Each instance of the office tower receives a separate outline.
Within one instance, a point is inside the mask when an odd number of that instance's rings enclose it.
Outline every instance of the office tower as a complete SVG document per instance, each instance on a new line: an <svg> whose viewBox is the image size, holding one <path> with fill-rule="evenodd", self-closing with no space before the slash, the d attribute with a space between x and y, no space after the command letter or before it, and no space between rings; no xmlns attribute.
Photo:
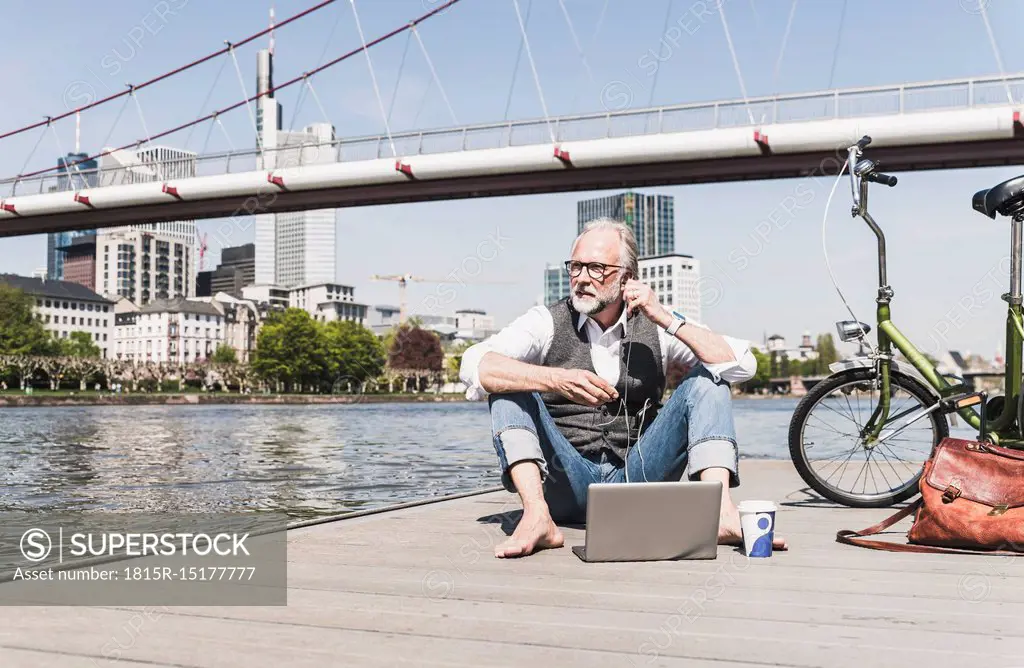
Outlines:
<svg viewBox="0 0 1024 668"><path fill-rule="evenodd" d="M150 146L136 150L117 150L103 156L100 165L100 180L105 185L119 185L159 181L164 182L196 176L196 153L166 146ZM181 255L189 260L181 275L185 282L181 296L190 297L195 295L195 280L198 259L197 244L197 228L195 219L183 219L172 221L121 226L100 230L97 236L97 286L110 286L112 278L101 278L103 261L101 249L110 248L111 242L104 241L103 237L125 233L138 232L145 234L126 236L124 243L139 245L143 239L149 237L181 247ZM171 296L179 292L174 286L175 278L166 288ZM144 291L139 283L138 295L141 300L144 293L152 294L152 287ZM110 294L124 294L125 288L119 286L119 290L111 291ZM150 297L140 302L132 299L137 305L148 303Z"/></svg>
<svg viewBox="0 0 1024 668"><path fill-rule="evenodd" d="M563 264L556 264L555 266L547 265L545 269L545 305L549 306L569 296L570 294L570 277Z"/></svg>
<svg viewBox="0 0 1024 668"><path fill-rule="evenodd" d="M102 232L96 236L96 276L97 292L111 296L123 296L138 306L143 306L155 300L194 296L195 289L194 254L193 246L171 234L131 228L120 228L107 232Z"/></svg>
<svg viewBox="0 0 1024 668"><path fill-rule="evenodd" d="M336 218L334 209L256 215L255 248L255 283L285 287L334 282L336 273ZM259 51L257 55L257 93L266 93L258 99L258 144L263 148L259 162L262 170L333 162L335 131L330 123L313 123L295 132L282 130L281 106L269 91L273 86L273 48Z"/></svg>
<svg viewBox="0 0 1024 668"><path fill-rule="evenodd" d="M66 157L58 157L58 190L78 190L95 186L97 181L98 162L94 159L88 159L88 153L68 153ZM74 238L95 233L91 230L53 232L47 235L47 275L50 279L59 280L64 278L64 263L65 255L60 249L69 246Z"/></svg>
<svg viewBox="0 0 1024 668"><path fill-rule="evenodd" d="M255 245L251 243L240 246L224 248L221 252L221 261L215 270L200 273L199 285L205 290L197 292L197 296L211 296L221 292L229 294L241 300L243 288L255 283Z"/></svg>
<svg viewBox="0 0 1024 668"><path fill-rule="evenodd" d="M702 317L700 286L700 265L698 260L689 255L677 254L668 254L641 259L637 264L641 273L640 280L652 288L660 301L667 309L680 311L689 319L700 322Z"/></svg>
<svg viewBox="0 0 1024 668"><path fill-rule="evenodd" d="M632 228L637 241L639 258L675 253L674 197L665 195L646 195L630 192L586 200L578 201L578 232L582 232L586 223L594 219L606 217L624 222Z"/></svg>

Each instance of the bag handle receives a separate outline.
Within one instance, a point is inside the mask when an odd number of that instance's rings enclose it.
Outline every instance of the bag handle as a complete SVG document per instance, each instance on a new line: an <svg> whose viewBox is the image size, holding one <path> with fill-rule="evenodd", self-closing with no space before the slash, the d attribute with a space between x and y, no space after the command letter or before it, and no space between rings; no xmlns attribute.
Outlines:
<svg viewBox="0 0 1024 668"><path fill-rule="evenodd" d="M1001 550L974 550L912 544L902 544L876 540L868 540L861 537L876 534L882 531L915 512L923 504L923 499L919 498L915 502L879 523L861 531L843 530L838 531L836 537L837 542L874 549L896 552L934 553L979 554L1003 556L1024 556L1024 552Z"/></svg>

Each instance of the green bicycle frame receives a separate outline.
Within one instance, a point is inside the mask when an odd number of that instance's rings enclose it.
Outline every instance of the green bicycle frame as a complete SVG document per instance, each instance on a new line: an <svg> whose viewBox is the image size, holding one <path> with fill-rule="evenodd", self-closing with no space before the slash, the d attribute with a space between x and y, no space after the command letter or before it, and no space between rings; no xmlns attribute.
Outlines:
<svg viewBox="0 0 1024 668"><path fill-rule="evenodd" d="M944 398L961 392L963 388L947 381L891 320L890 304L893 292L886 279L886 263L884 235L867 210L868 181L862 180L860 191L860 206L853 212L865 220L878 239L879 264L879 287L876 310L878 349L879 353L877 363L880 382L880 401L864 428L865 443L876 442L884 423L888 422L890 406L890 373L893 347L900 351L930 385ZM1018 426L1018 404L1022 383L1022 344L1024 340L1024 324L1022 320L1021 275L1021 242L1022 222L1016 218L1012 221L1011 240L1012 244L1011 291L1002 297L1008 304L1005 339L1007 344L1004 377L1005 399L1000 413L985 423L988 438L1005 445L1024 442ZM956 411L972 428L981 430L981 418L969 405Z"/></svg>

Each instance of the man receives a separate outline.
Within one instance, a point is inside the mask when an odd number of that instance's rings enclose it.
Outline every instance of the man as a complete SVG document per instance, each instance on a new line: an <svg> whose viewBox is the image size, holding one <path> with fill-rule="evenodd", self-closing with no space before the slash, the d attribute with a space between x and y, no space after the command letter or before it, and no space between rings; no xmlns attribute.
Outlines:
<svg viewBox="0 0 1024 668"><path fill-rule="evenodd" d="M568 267L572 296L550 307L534 307L493 337L464 351L460 374L470 399L489 397L493 442L501 466L503 487L520 495L524 513L512 536L495 549L496 558L525 556L539 549L561 547L565 539L554 522L584 522L589 483L718 479L723 485L719 543L740 544L739 514L727 491L739 484L736 438L732 419L730 383L749 379L757 369L748 345L672 314L638 278L636 241L629 226L604 218L590 222L574 242ZM660 406L669 366L692 367L665 405ZM785 549L784 540L776 537L776 549Z"/></svg>

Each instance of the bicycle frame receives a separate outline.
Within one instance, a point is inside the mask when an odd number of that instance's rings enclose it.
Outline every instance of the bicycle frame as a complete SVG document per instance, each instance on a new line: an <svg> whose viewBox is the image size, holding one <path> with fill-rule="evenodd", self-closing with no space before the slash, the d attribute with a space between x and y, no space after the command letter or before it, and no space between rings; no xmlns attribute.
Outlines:
<svg viewBox="0 0 1024 668"><path fill-rule="evenodd" d="M859 143L849 149L848 163L854 196L854 204L851 214L863 218L877 237L879 262L879 286L876 300L877 352L874 356L880 383L880 402L862 430L865 442L870 448L878 441L883 425L889 421L890 399L890 375L893 347L900 351L942 399L964 391L961 385L950 383L894 324L891 318L890 305L894 290L887 284L884 234L867 210L868 194L868 180L864 177L874 167L870 163L862 169L857 161L863 145ZM1004 445L1024 445L1024 435L1019 424L1019 406L1022 382L1022 344L1024 340L1024 322L1022 318L1021 273L1022 238L1022 221L1014 217L1011 228L1011 291L1001 297L1008 303L1006 323L1006 355L1004 375L1004 402L999 414L985 421L985 434L981 433L982 419L969 405L955 411L973 428L979 431L979 438L987 438ZM911 423L938 408L938 401L934 406L919 411ZM898 419L909 412L894 417Z"/></svg>

